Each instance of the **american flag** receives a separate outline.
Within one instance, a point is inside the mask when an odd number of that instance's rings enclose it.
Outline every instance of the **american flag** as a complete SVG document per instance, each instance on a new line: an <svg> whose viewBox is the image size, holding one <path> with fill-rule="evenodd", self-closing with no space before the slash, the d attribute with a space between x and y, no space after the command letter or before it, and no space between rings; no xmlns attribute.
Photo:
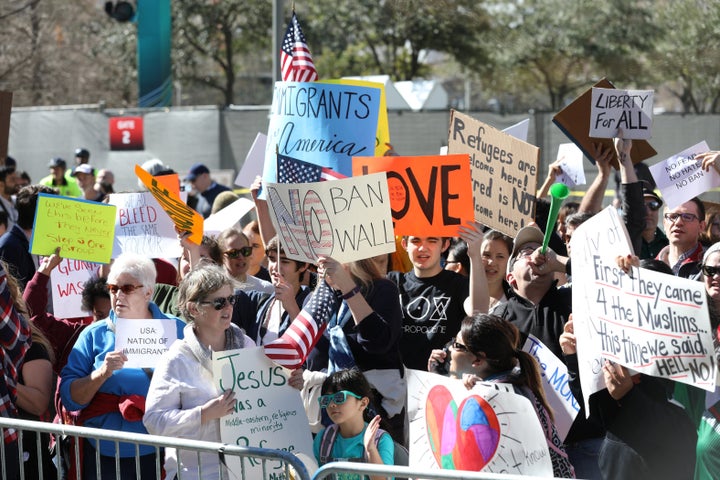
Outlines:
<svg viewBox="0 0 720 480"><path fill-rule="evenodd" d="M285 34L281 49L281 71L283 81L288 81L309 82L317 80L318 74L305 38L298 21L295 12L293 11L292 17Z"/></svg>
<svg viewBox="0 0 720 480"><path fill-rule="evenodd" d="M331 169L283 155L277 155L278 183L308 183L346 178L347 177Z"/></svg>
<svg viewBox="0 0 720 480"><path fill-rule="evenodd" d="M286 368L293 369L300 367L323 333L331 316L337 307L338 298L325 281L321 280L312 295L308 303L293 321L290 326L282 336L274 341L264 346L264 351L267 356L276 363Z"/></svg>

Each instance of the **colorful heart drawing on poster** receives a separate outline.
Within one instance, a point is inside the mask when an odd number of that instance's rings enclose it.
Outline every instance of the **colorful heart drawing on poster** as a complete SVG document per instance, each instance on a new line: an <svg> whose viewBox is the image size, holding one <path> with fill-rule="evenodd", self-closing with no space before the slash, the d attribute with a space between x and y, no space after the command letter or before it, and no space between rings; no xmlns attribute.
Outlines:
<svg viewBox="0 0 720 480"><path fill-rule="evenodd" d="M486 400L477 395L472 395L464 399L458 407L449 390L441 385L435 385L428 394L426 408L427 431L432 451L439 466L444 469L479 471L490 462L498 447L501 433L500 426L496 413Z"/></svg>

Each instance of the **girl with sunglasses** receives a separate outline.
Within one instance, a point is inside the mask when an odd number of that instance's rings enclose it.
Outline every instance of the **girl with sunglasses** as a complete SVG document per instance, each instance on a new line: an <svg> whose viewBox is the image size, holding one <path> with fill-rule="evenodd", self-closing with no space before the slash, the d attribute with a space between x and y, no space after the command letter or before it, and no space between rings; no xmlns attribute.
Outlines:
<svg viewBox="0 0 720 480"><path fill-rule="evenodd" d="M320 465L335 461L358 461L368 463L394 465L394 442L389 434L380 429L381 417L370 413L372 390L366 378L358 368L337 371L328 376L322 384L321 395L318 399L320 407L326 410L333 424L318 433L314 441L314 454ZM358 475L344 478L360 479ZM373 476L372 480L386 478Z"/></svg>

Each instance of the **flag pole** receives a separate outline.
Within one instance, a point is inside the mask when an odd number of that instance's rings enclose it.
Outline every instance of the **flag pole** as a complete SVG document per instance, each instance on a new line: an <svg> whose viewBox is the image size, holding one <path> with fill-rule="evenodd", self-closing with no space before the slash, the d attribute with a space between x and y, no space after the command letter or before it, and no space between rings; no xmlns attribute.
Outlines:
<svg viewBox="0 0 720 480"><path fill-rule="evenodd" d="M276 232L277 240L277 245L276 262L278 266L278 275L282 276L281 275L280 270L280 265L281 237L278 232ZM276 179L279 184L280 182L279 147L277 143L275 146L276 160ZM278 302L278 320L280 325L282 325L282 302ZM294 2L293 5L294 8Z"/></svg>

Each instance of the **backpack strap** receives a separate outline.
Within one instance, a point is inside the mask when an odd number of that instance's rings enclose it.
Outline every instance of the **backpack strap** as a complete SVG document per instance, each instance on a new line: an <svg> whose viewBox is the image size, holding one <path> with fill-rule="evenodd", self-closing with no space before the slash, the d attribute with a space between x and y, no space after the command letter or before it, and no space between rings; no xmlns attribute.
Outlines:
<svg viewBox="0 0 720 480"><path fill-rule="evenodd" d="M331 461L332 461L332 449L336 439L338 432L338 425L335 424L331 424L323 431L320 444L320 464L321 466Z"/></svg>
<svg viewBox="0 0 720 480"><path fill-rule="evenodd" d="M388 432L380 428L379 427L375 434L374 441L376 447L376 449L379 444L379 442L383 434L389 434ZM366 463L369 463L369 457L368 453L366 449L364 449L363 458Z"/></svg>

